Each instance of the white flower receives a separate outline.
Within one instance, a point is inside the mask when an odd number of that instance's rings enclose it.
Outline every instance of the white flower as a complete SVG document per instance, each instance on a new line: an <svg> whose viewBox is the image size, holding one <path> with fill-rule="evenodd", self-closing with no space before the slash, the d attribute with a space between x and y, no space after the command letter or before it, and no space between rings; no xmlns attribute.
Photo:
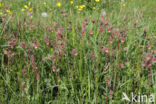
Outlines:
<svg viewBox="0 0 156 104"><path fill-rule="evenodd" d="M47 17L49 15L45 12L43 12L41 13L42 17Z"/></svg>

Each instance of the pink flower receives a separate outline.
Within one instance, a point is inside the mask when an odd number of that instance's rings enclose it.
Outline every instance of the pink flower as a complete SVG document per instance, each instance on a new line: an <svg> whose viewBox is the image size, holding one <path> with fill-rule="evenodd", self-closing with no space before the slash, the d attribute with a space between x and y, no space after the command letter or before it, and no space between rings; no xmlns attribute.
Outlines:
<svg viewBox="0 0 156 104"><path fill-rule="evenodd" d="M107 52L108 54L108 50L109 51L107 47L102 47L102 48L106 54Z"/></svg>
<svg viewBox="0 0 156 104"><path fill-rule="evenodd" d="M54 71L56 71L56 66L52 66L52 71L56 72Z"/></svg>
<svg viewBox="0 0 156 104"><path fill-rule="evenodd" d="M55 62L56 61L56 57L54 56L53 55L51 59L53 59L51 60Z"/></svg>
<svg viewBox="0 0 156 104"><path fill-rule="evenodd" d="M148 49L150 50L151 49L151 45L148 45Z"/></svg>
<svg viewBox="0 0 156 104"><path fill-rule="evenodd" d="M88 32L92 35L93 34L93 30L91 30Z"/></svg>
<svg viewBox="0 0 156 104"><path fill-rule="evenodd" d="M27 72L24 68L22 71L23 74L26 74Z"/></svg>
<svg viewBox="0 0 156 104"><path fill-rule="evenodd" d="M121 42L124 43L125 42L125 38L123 37L121 37Z"/></svg>
<svg viewBox="0 0 156 104"><path fill-rule="evenodd" d="M75 49L72 50L72 55L75 56L77 56L77 50Z"/></svg>
<svg viewBox="0 0 156 104"><path fill-rule="evenodd" d="M8 53L6 49L3 49L3 53L6 54Z"/></svg>
<svg viewBox="0 0 156 104"><path fill-rule="evenodd" d="M37 45L34 43L32 44L35 49L37 49Z"/></svg>
<svg viewBox="0 0 156 104"><path fill-rule="evenodd" d="M148 54L146 58L148 59L146 60L150 60L151 58L151 54Z"/></svg>

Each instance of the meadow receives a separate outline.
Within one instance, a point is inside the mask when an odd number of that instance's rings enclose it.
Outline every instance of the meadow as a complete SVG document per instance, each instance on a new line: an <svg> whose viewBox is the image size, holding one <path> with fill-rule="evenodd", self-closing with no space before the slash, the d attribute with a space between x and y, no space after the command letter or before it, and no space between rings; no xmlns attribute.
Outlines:
<svg viewBox="0 0 156 104"><path fill-rule="evenodd" d="M0 0L0 104L155 104L156 102L156 0ZM122 99L127 96L130 99Z"/></svg>

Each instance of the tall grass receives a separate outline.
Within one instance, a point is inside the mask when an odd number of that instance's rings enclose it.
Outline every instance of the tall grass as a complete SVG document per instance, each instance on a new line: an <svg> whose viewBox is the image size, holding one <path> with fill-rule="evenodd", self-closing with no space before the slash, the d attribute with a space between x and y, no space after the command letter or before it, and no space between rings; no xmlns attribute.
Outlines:
<svg viewBox="0 0 156 104"><path fill-rule="evenodd" d="M155 6L156 2L153 0L127 0L123 1L115 0L106 0L97 2L93 0L79 1L62 1L52 0L54 1L47 0L43 1L35 0L31 0L27 1L23 0L15 0L14 2L10 0L4 1L2 0L0 7L0 31L0 94L0 103L5 104L76 104L124 104L128 102L122 100L123 92L127 94L127 96L131 96L131 93L137 94L152 95L156 96L156 70L155 72L156 64L156 41L155 33L156 23L155 14L156 10ZM62 3L60 7L56 6L58 2Z"/></svg>

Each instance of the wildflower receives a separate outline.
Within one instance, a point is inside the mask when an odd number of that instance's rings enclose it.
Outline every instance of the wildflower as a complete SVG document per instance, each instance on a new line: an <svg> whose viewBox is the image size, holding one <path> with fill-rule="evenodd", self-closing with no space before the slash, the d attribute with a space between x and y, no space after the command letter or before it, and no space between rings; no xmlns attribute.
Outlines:
<svg viewBox="0 0 156 104"><path fill-rule="evenodd" d="M27 84L24 82L22 82L21 85L24 86Z"/></svg>
<svg viewBox="0 0 156 104"><path fill-rule="evenodd" d="M81 10L82 9L85 8L85 5L80 5Z"/></svg>
<svg viewBox="0 0 156 104"><path fill-rule="evenodd" d="M122 4L123 7L127 6L125 5L127 4Z"/></svg>
<svg viewBox="0 0 156 104"><path fill-rule="evenodd" d="M26 9L22 8L21 11L24 11Z"/></svg>
<svg viewBox="0 0 156 104"><path fill-rule="evenodd" d="M51 59L53 59L51 60L55 62L56 61L56 57L54 56L53 55Z"/></svg>
<svg viewBox="0 0 156 104"><path fill-rule="evenodd" d="M73 0L70 0L70 4L73 4Z"/></svg>
<svg viewBox="0 0 156 104"><path fill-rule="evenodd" d="M75 7L78 8L78 6Z"/></svg>
<svg viewBox="0 0 156 104"><path fill-rule="evenodd" d="M96 10L96 7L93 7L93 10Z"/></svg>
<svg viewBox="0 0 156 104"><path fill-rule="evenodd" d="M149 43L148 47L149 51L151 49L151 45Z"/></svg>
<svg viewBox="0 0 156 104"><path fill-rule="evenodd" d="M2 7L2 3L0 3L0 7Z"/></svg>
<svg viewBox="0 0 156 104"><path fill-rule="evenodd" d="M150 60L152 56L150 55L152 54L148 54L146 58L148 60Z"/></svg>
<svg viewBox="0 0 156 104"><path fill-rule="evenodd" d="M102 47L102 48L106 54L107 52L108 54L108 48L106 47Z"/></svg>
<svg viewBox="0 0 156 104"><path fill-rule="evenodd" d="M31 2L29 2L28 5L29 7L31 4Z"/></svg>
<svg viewBox="0 0 156 104"><path fill-rule="evenodd" d="M29 11L32 11L32 8L29 8Z"/></svg>
<svg viewBox="0 0 156 104"><path fill-rule="evenodd" d="M26 47L26 43L25 42L21 42L20 45L21 48L25 49Z"/></svg>
<svg viewBox="0 0 156 104"><path fill-rule="evenodd" d="M35 49L37 49L37 45L34 43L32 44Z"/></svg>
<svg viewBox="0 0 156 104"><path fill-rule="evenodd" d="M93 30L91 30L89 32L91 36L93 34Z"/></svg>
<svg viewBox="0 0 156 104"><path fill-rule="evenodd" d="M72 50L72 55L75 56L77 56L77 50L75 49Z"/></svg>
<svg viewBox="0 0 156 104"><path fill-rule="evenodd" d="M6 54L8 53L6 49L3 49L3 53Z"/></svg>
<svg viewBox="0 0 156 104"><path fill-rule="evenodd" d="M6 12L11 14L12 12L11 11L7 9Z"/></svg>
<svg viewBox="0 0 156 104"><path fill-rule="evenodd" d="M46 2L42 3L46 6Z"/></svg>
<svg viewBox="0 0 156 104"><path fill-rule="evenodd" d="M52 66L52 71L56 72L54 71L56 71L56 66Z"/></svg>
<svg viewBox="0 0 156 104"><path fill-rule="evenodd" d="M42 14L42 17L47 17L48 16L46 12L42 12L41 16Z"/></svg>
<svg viewBox="0 0 156 104"><path fill-rule="evenodd" d="M24 8L28 9L28 6L26 5L24 5Z"/></svg>
<svg viewBox="0 0 156 104"><path fill-rule="evenodd" d="M101 0L96 0L94 1L99 2Z"/></svg>
<svg viewBox="0 0 156 104"><path fill-rule="evenodd" d="M26 74L27 72L24 68L22 71L23 74Z"/></svg>
<svg viewBox="0 0 156 104"><path fill-rule="evenodd" d="M125 42L125 38L123 37L121 37L121 42L124 43Z"/></svg>
<svg viewBox="0 0 156 104"><path fill-rule="evenodd" d="M60 7L61 5L60 1L59 3L58 1L57 6Z"/></svg>

